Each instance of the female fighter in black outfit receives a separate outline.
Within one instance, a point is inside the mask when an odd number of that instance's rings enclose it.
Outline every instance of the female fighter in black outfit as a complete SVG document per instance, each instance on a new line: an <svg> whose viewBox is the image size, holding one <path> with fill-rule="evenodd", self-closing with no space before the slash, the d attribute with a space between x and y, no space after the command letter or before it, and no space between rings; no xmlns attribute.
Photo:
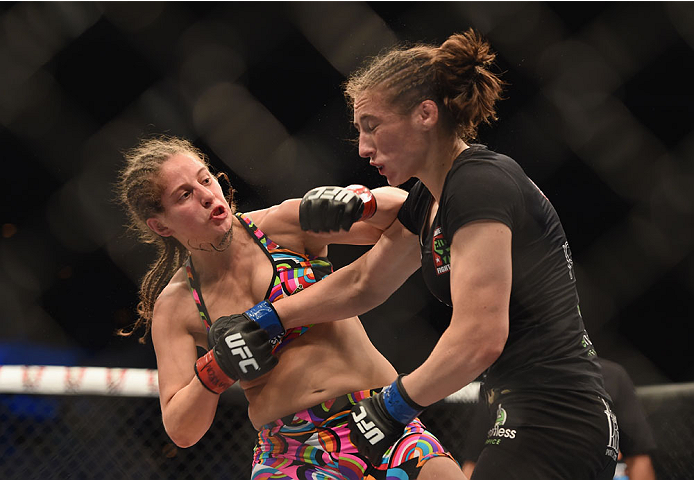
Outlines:
<svg viewBox="0 0 694 480"><path fill-rule="evenodd" d="M572 258L564 230L551 203L513 159L471 142L480 124L495 119L495 103L500 97L503 82L489 69L494 57L488 45L472 30L449 37L442 45L394 49L378 57L349 79L345 92L354 111L354 124L359 132L359 154L387 178L389 185L401 185L413 176L418 179L394 222L369 252L309 290L278 302L266 321L289 328L313 318L325 321L362 313L384 302L420 265L429 289L442 301L452 306L451 322L426 361L409 375L401 376L379 394L362 401L352 409L351 435L362 453L377 459L424 407L444 398L484 374L483 386L494 425L474 471L472 479L611 479L618 450L618 429L593 347L581 318ZM325 206L308 192L302 212L307 227L322 231Z"/></svg>

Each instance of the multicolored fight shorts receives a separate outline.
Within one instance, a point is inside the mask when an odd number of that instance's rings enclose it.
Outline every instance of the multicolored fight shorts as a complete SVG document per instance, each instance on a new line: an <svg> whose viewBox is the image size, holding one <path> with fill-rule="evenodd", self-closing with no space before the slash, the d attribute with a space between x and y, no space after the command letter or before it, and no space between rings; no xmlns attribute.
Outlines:
<svg viewBox="0 0 694 480"><path fill-rule="evenodd" d="M251 480L280 479L305 480L411 480L416 479L420 470L425 462L440 455L453 458L417 418L407 426L403 435L386 453L379 465L373 465L363 456L357 453L356 447L349 439L348 419L352 406L362 399L375 394L379 390L366 390L345 395L267 424L260 430L255 448Z"/></svg>

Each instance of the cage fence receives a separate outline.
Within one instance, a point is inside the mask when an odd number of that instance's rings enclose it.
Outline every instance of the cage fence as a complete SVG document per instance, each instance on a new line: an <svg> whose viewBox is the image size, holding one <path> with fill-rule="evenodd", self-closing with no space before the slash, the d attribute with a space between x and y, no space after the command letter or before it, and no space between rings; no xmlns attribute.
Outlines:
<svg viewBox="0 0 694 480"><path fill-rule="evenodd" d="M248 419L245 400L240 390L234 388L222 395L215 419L210 429L196 445L180 449L168 437L163 427L156 387L156 372L152 370L124 369L98 369L87 367L47 367L3 366L0 370L0 478L9 480L59 478L90 479L113 479L240 480L250 478L251 462L256 432ZM640 387L637 391L659 448L652 456L658 480L689 480L694 467L694 383ZM467 429L475 410L477 395L474 384L430 407L423 413L422 419L459 461L463 461Z"/></svg>

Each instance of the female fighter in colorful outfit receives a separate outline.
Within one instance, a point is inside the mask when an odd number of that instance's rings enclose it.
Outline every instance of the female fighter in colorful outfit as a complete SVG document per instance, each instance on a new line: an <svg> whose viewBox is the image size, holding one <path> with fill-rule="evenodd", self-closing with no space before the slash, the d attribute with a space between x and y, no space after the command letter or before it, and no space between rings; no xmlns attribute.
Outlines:
<svg viewBox="0 0 694 480"><path fill-rule="evenodd" d="M405 425L425 407L454 392L483 374L489 412L493 425L472 479L611 479L618 450L618 431L593 348L580 315L572 258L563 228L553 206L513 159L470 142L481 123L495 119L495 102L500 98L503 82L489 70L495 55L474 30L450 36L440 47L423 45L405 49L398 47L376 58L350 78L345 89L359 134L359 152L393 185L401 185L413 176L418 179L394 222L370 251L313 288L275 303L276 312L268 312L261 321L289 328L311 318L324 321L360 314L386 300L420 265L429 290L452 307L451 322L426 361L409 375L402 376L378 394L361 401L352 409L351 434L360 451L376 462L401 433ZM302 215L308 228L327 230L309 192ZM383 438L372 436L376 428Z"/></svg>
<svg viewBox="0 0 694 480"><path fill-rule="evenodd" d="M297 326L273 338L272 348L265 330L230 324L224 313L243 310L265 299L271 302L314 284L333 269L326 256L328 243L373 244L394 218L406 194L388 186L372 193L362 187L332 188L326 193L352 221L364 217L347 232L316 234L299 229L299 200L288 200L277 206L244 214L236 212L231 198L225 198L217 177L211 174L205 157L186 140L174 138L148 139L128 153L119 183L119 195L143 241L159 245L159 257L142 282L138 326L150 329L157 359L163 424L172 441L184 448L194 444L206 433L214 418L220 393L239 379L248 400L248 417L259 432L252 469L252 479L311 479L464 478L458 465L418 420L413 420L389 454L372 465L349 440L347 421L351 407L397 377L394 368L372 345L357 317L318 325ZM354 210L358 193L366 197L366 209ZM198 359L196 347L210 350Z"/></svg>

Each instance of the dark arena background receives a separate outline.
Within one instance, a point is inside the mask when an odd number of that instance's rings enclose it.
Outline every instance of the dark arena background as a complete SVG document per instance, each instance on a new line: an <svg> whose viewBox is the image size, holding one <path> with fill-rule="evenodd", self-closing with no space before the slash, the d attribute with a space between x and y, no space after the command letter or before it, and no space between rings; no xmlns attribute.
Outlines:
<svg viewBox="0 0 694 480"><path fill-rule="evenodd" d="M106 377L156 370L152 345L114 336L114 330L134 323L138 283L155 254L126 232L124 214L114 202L113 184L125 150L143 136L162 133L187 137L207 154L216 170L229 173L241 212L266 207L321 185L386 185L350 141L356 137L341 91L341 83L365 59L398 42L442 43L450 34L473 27L488 38L497 54L497 67L508 84L496 124L482 129L478 141L517 160L553 203L563 221L575 262L583 317L599 355L622 364L633 379L659 446L653 458L659 479L686 479L694 476L694 361L692 356L694 272L694 4L688 2L488 2L285 2L279 3L171 2L7 2L0 4L0 138L2 206L0 224L0 374L15 366L105 367ZM245 401L238 391L226 392L213 427L198 445L184 450L174 446L163 431L155 389L138 395L112 388L80 393L79 381L86 370L66 369L55 382L67 385L61 391L37 388L50 368L32 367L21 370L21 386L11 387L8 373L0 383L0 477L6 479L47 478L225 478L248 479L254 432L247 419ZM451 314L428 294L418 271L390 300L361 318L373 342L401 372L412 370L425 359ZM425 419L455 454L461 449L471 404L461 401L436 404ZM330 247L335 266L344 265L366 250L362 247Z"/></svg>

